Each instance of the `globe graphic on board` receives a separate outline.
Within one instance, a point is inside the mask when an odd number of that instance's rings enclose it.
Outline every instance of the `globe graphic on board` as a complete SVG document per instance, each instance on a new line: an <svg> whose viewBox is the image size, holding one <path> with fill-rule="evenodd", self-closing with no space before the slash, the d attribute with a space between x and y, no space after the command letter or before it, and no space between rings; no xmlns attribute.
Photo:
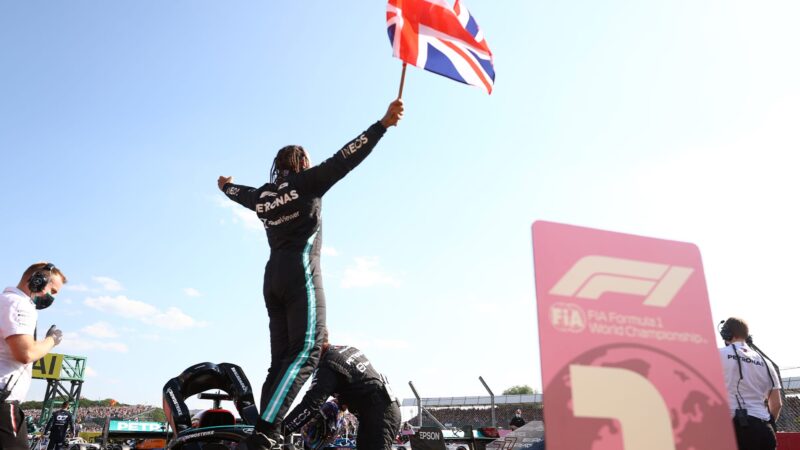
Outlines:
<svg viewBox="0 0 800 450"><path fill-rule="evenodd" d="M577 357L558 373L546 390L546 403L553 402L557 405L566 405L566 409L558 407L556 411L547 411L545 418L545 430L549 421L560 424L558 428L567 432L553 432L547 435L548 446L581 450L623 450L623 440L619 422L611 419L575 417L572 411L572 398L568 366L573 364L625 369L635 372L648 379L665 398L673 430L675 448L681 450L700 450L723 449L722 442L710 434L710 430L731 428L731 420L726 397L720 394L699 372L676 357L661 350L638 344L612 344L593 349ZM575 431L588 428L591 432L587 433ZM618 400L625 401L624 395Z"/></svg>

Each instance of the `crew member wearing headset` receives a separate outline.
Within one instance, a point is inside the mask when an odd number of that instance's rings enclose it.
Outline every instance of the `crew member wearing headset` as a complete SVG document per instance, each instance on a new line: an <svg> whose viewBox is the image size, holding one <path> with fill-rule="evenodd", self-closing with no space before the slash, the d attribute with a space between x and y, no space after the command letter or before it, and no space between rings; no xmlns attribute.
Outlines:
<svg viewBox="0 0 800 450"><path fill-rule="evenodd" d="M721 357L729 404L739 450L774 450L776 446L776 438L773 424L778 418L782 405L780 380L773 366L757 351L750 344L749 329L745 321L739 318L729 318L721 325L720 334L726 346L719 350Z"/></svg>
<svg viewBox="0 0 800 450"><path fill-rule="evenodd" d="M42 262L31 265L24 272L20 281L16 287L8 287L0 295L0 330L4 342L0 346L0 418L0 450L28 450L26 420L19 403L25 400L32 378L32 363L44 356L62 341L62 332L54 325L48 330L44 339L36 340L35 333L39 310L49 307L67 279L62 272L51 263Z"/></svg>
<svg viewBox="0 0 800 450"><path fill-rule="evenodd" d="M312 168L308 154L301 146L292 145L281 148L273 161L269 182L257 188L233 183L232 177L219 176L218 186L230 199L256 212L258 218L263 222L271 252L265 270L263 292L269 319L271 363L261 393L260 411L261 417L251 438L246 445L259 449L269 449L281 438L280 423L301 387L311 374L319 358L321 344L320 331L325 328L325 302L319 260L321 245L321 198L330 188L358 165L368 156L389 127L397 125L403 114L403 102L399 99L391 102L384 116L322 163Z"/></svg>
<svg viewBox="0 0 800 450"><path fill-rule="evenodd" d="M378 373L362 351L352 346L333 346L328 343L325 334L320 361L309 388L302 401L286 417L284 424L284 432L288 435L301 429L305 424L314 419L320 414L320 408L329 397L334 394L340 405L345 405L358 419L357 450L390 450L400 427L401 416L397 400L392 394L385 377Z"/></svg>
<svg viewBox="0 0 800 450"><path fill-rule="evenodd" d="M49 434L49 442L46 450L54 450L62 445L65 441L68 434L75 434L75 427L72 415L69 411L69 402L63 402L60 410L54 411L44 429L43 434Z"/></svg>

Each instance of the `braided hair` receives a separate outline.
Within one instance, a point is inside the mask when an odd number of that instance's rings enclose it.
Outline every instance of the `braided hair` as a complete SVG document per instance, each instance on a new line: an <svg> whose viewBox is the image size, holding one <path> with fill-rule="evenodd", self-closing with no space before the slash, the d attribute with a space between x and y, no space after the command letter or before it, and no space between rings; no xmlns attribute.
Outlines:
<svg viewBox="0 0 800 450"><path fill-rule="evenodd" d="M289 145L280 149L274 159L271 169L270 182L275 183L276 181L285 177L291 173L299 173L304 169L308 161L308 156L302 146L296 145Z"/></svg>

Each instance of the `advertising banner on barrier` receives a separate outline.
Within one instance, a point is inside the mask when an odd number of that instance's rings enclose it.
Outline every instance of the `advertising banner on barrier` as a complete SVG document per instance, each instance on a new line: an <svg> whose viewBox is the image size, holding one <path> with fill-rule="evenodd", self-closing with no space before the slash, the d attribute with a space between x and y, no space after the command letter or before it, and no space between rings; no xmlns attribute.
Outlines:
<svg viewBox="0 0 800 450"><path fill-rule="evenodd" d="M167 424L160 422L148 422L116 420L111 420L109 423L109 432L125 432L138 433L143 432L164 433L167 429Z"/></svg>
<svg viewBox="0 0 800 450"><path fill-rule="evenodd" d="M730 450L736 447L699 250L692 244L623 234L548 222L537 221L532 226L544 405L545 440L548 450L590 449L595 450L712 450Z"/></svg>
<svg viewBox="0 0 800 450"><path fill-rule="evenodd" d="M411 448L415 450L446 450L445 442L443 433L441 429L434 427L421 427L416 434L411 436Z"/></svg>

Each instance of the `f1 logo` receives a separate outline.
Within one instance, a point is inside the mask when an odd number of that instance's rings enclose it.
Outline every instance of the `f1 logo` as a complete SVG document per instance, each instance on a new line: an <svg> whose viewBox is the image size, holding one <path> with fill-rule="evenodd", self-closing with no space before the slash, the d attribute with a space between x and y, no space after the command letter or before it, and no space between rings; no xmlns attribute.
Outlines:
<svg viewBox="0 0 800 450"><path fill-rule="evenodd" d="M597 300L603 293L610 292L645 296L644 305L663 308L669 305L694 271L692 268L596 255L590 255L580 259L571 268L548 292L553 295Z"/></svg>

